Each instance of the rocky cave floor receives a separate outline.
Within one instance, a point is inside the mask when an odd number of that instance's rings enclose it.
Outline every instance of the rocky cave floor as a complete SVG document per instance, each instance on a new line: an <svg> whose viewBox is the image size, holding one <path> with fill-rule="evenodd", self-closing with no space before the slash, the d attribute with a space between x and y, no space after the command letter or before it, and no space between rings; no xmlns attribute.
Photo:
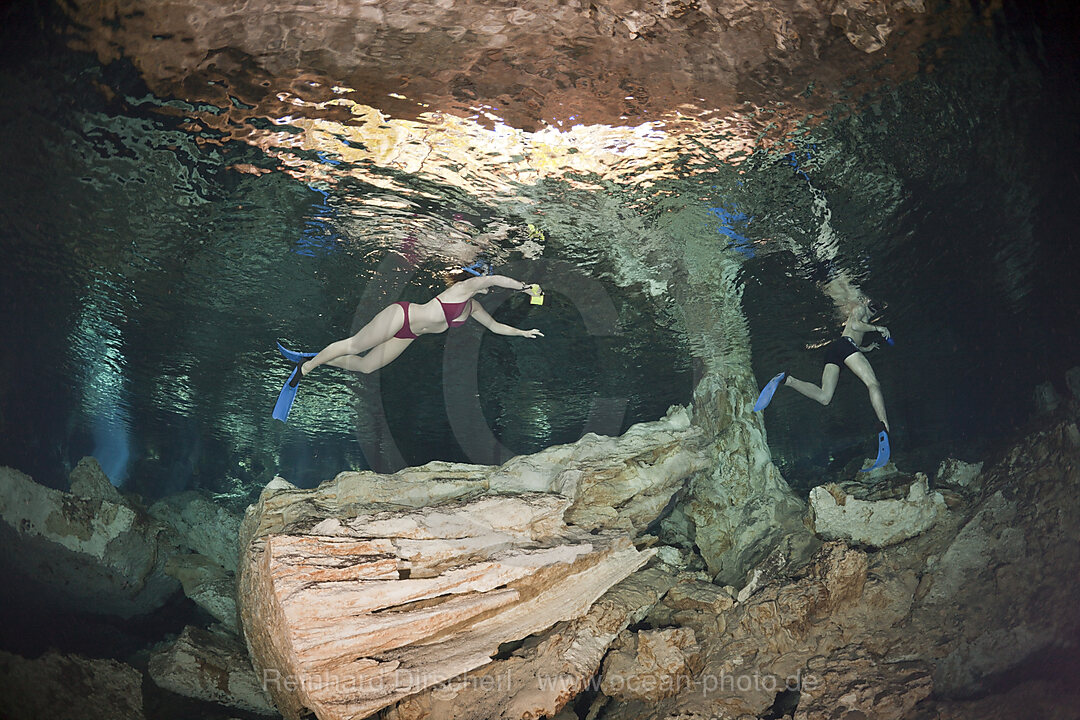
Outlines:
<svg viewBox="0 0 1080 720"><path fill-rule="evenodd" d="M152 504L118 492L89 457L72 472L69 492L48 489L5 467L0 502L10 605L0 662L6 718L151 718L381 717L387 720L460 717L595 719L806 718L1080 718L1080 621L1072 588L1080 565L1080 429L1080 367L1067 375L1071 397L1050 396L1023 431L980 464L946 460L933 475L887 466L867 477L816 487L802 506L802 527L785 532L758 554L741 583L722 583L710 569L684 488L708 468L707 443L684 410L634 428L621 438L591 437L493 468L436 463L387 476L345 472L314 490L299 490L278 477L242 519L193 491ZM281 677L386 672L395 671L391 685L282 684Z"/></svg>

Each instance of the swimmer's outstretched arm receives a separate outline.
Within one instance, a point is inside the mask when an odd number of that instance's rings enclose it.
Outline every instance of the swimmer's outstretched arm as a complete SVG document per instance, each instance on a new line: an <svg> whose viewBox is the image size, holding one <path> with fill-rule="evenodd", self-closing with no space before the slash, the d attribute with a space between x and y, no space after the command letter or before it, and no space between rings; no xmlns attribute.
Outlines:
<svg viewBox="0 0 1080 720"><path fill-rule="evenodd" d="M530 338L543 337L543 333L536 329L527 330L523 330L506 325L497 321L474 299L472 303L471 317L475 319L495 334L514 336L518 336Z"/></svg>
<svg viewBox="0 0 1080 720"><path fill-rule="evenodd" d="M499 287L511 289L519 291L528 291L532 284L506 276L498 275L488 275L469 278L458 283L463 286L467 286L469 290L473 292L492 287Z"/></svg>

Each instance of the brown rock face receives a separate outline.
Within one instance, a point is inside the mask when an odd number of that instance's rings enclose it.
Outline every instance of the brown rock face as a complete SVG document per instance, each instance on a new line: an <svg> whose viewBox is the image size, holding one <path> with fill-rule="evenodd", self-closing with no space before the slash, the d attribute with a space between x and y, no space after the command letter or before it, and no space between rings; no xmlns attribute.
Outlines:
<svg viewBox="0 0 1080 720"><path fill-rule="evenodd" d="M604 592L640 567L651 555L637 551L624 533L566 527L561 517L570 503L565 497L541 494L494 497L413 510L366 511L314 522L297 513L290 519L288 503L273 505L271 489L246 517L240 578L241 614L251 656L279 710L289 718L299 718L307 708L321 718L361 718L404 697L453 678L489 662L501 645L585 614ZM275 518L266 518L267 507L274 507Z"/></svg>
<svg viewBox="0 0 1080 720"><path fill-rule="evenodd" d="M696 643L694 631L689 628L670 628L627 634L621 638L621 643L605 660L601 689L604 694L618 699L652 702L675 695L682 689L687 689L693 686L692 676L700 667L701 650Z"/></svg>
<svg viewBox="0 0 1080 720"><path fill-rule="evenodd" d="M1080 565L1080 517L1075 500L1080 490L1080 431L1071 417L1046 420L988 466L968 492L972 495L923 534L869 554L837 542L826 543L805 568L792 568L739 596L736 602L705 584L687 581L675 586L646 619L656 625L692 627L705 662L686 692L645 702L613 691L602 713L605 720L686 717L762 717L785 690L799 703L785 711L797 720L823 718L941 720L949 718L1077 717L1075 636L1080 624L1073 583ZM970 699L997 690L993 698Z"/></svg>
<svg viewBox="0 0 1080 720"><path fill-rule="evenodd" d="M487 110L514 126L531 131L555 123L628 124L707 112L727 114L781 102L800 116L829 106L852 78L862 82L884 72L903 76L919 64L913 53L920 43L965 21L972 12L967 3L942 3L928 12L921 0L770 0L566 2L494 2L488 0L406 3L383 0L361 3L326 0L284 5L263 0L226 2L121 0L105 3L80 0L66 5L79 26L73 40L107 60L129 57L155 94L211 103L225 112L202 119L231 134L250 116L279 117L301 112L344 121L349 112L332 104L300 111L289 97L320 103L336 98L333 88L347 88L348 99L408 119L429 108L464 116Z"/></svg>

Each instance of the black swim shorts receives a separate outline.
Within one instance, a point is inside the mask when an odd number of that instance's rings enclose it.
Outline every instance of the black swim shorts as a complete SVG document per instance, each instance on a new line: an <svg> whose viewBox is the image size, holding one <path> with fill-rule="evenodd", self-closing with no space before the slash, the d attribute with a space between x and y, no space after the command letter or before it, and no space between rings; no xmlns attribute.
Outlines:
<svg viewBox="0 0 1080 720"><path fill-rule="evenodd" d="M825 364L834 364L838 366L842 369L844 366L844 360L850 355L859 351L854 341L850 338L846 336L842 337L829 343L825 349Z"/></svg>

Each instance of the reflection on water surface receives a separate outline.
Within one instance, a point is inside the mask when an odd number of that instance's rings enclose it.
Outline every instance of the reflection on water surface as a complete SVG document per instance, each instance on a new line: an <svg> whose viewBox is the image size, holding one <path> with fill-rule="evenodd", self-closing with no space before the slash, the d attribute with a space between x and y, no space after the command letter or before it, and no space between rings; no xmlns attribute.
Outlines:
<svg viewBox="0 0 1080 720"><path fill-rule="evenodd" d="M74 3L63 12L47 5L13 10L14 27L38 29L5 43L2 176L5 323L19 350L6 359L2 395L5 462L59 487L71 462L92 451L114 463L113 478L151 497L197 486L244 500L276 472L307 486L347 467L390 468L437 459L493 462L595 431L614 432L688 401L703 353L677 290L688 269L740 267L755 373L762 382L784 366L812 377L818 370L814 348L836 331L820 281L839 272L888 305L897 347L873 356L896 429L896 458L927 468L945 454L975 453L1030 412L1031 387L1075 362L1076 297L1063 272L1077 260L1067 238L1077 182L1073 168L1075 80L1042 62L1023 21L1006 31L960 3L895 15L884 51L864 52L871 37L845 21L803 16L790 32L761 15L704 17L702 7L668 17L635 18L595 5L592 16L530 8L482 23L475 7L455 3L460 22L437 22L410 7L396 26L388 15L352 18L242 6L117 6L110 17L95 16L97 5ZM274 339L311 350L351 332L389 301L423 301L446 285L448 273L483 257L518 273L566 283L542 309L492 296L501 320L543 328L543 343L467 334L424 338L376 378L329 371L305 385L289 426L273 423L268 412L289 367L273 352ZM790 482L805 487L865 449L870 412L861 388L848 377L828 409L780 396L766 417L770 445ZM588 326L594 295L606 303L602 328Z"/></svg>

